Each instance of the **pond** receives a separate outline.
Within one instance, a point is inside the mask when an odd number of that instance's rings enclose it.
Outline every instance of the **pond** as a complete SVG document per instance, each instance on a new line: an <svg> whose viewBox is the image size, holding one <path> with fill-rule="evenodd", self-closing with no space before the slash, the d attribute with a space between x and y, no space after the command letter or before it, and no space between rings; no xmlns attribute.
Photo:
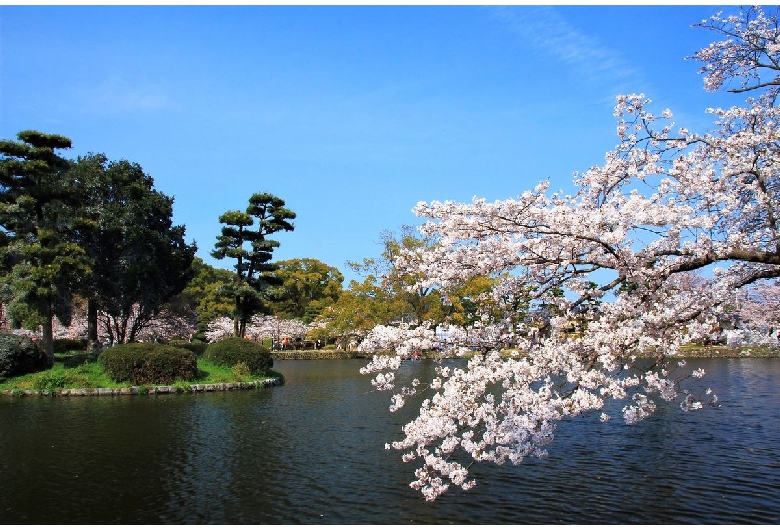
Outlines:
<svg viewBox="0 0 780 530"><path fill-rule="evenodd" d="M687 368L703 367L707 371L706 382L719 395L721 407L686 413L674 406L664 407L647 421L629 427L616 420L601 424L596 417L580 418L561 426L545 460L528 459L521 466L480 464L471 468L478 485L471 491L452 490L433 503L426 503L419 493L410 489L414 465L401 463L399 452L384 450L384 443L396 439L412 411L388 412L390 394L373 392L368 376L359 375L362 360L278 361L274 368L286 375L286 386L263 389L184 395L77 397L0 397L0 524L549 524L572 523L593 524L780 523L780 361L769 359L690 360ZM405 365L406 374L431 371L432 362Z"/></svg>

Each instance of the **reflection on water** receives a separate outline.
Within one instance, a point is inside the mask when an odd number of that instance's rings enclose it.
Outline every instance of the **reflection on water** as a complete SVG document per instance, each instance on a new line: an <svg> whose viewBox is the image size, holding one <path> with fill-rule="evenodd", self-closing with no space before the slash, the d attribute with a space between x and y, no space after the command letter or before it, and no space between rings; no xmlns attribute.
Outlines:
<svg viewBox="0 0 780 530"><path fill-rule="evenodd" d="M399 453L384 451L384 442L397 439L412 410L388 413L389 395L374 393L367 377L357 373L363 361L281 361L274 367L286 375L286 386L257 390L187 395L116 396L93 398L0 398L0 523L58 524L269 524L536 523L780 523L780 418L776 412L780 397L780 361L761 359L689 361L689 369L701 364L708 373L706 381L720 397L722 407L686 413L671 405L635 427L583 417L560 425L546 460L527 460L520 466L474 466L471 471L479 486L468 492L456 490L429 504L408 487L414 466L401 463ZM410 376L431 370L429 363L404 366Z"/></svg>

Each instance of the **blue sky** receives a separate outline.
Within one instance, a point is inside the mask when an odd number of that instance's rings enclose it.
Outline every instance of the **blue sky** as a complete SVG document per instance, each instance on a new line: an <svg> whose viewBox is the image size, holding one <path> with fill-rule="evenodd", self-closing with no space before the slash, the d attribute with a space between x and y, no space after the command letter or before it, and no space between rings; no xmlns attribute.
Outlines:
<svg viewBox="0 0 780 530"><path fill-rule="evenodd" d="M741 104L743 96L705 93L697 62L684 60L716 37L711 32L689 26L729 6L449 6L230 6L0 6L0 137L10 139L25 128L69 136L74 148L63 153L70 158L92 151L139 163L155 180L156 189L175 197L174 221L187 226L187 239L198 242L198 255L213 265L228 269L233 264L209 256L221 227L217 217L227 210L244 209L251 194L262 190L280 196L297 215L295 232L280 234L275 259L316 258L355 278L344 263L380 255L380 232L420 222L410 211L419 200L509 199L548 177L556 189L571 189L571 174L602 162L604 153L617 143L613 110L616 94L644 92L659 109L672 108L676 123L700 132L711 125L705 108Z"/></svg>

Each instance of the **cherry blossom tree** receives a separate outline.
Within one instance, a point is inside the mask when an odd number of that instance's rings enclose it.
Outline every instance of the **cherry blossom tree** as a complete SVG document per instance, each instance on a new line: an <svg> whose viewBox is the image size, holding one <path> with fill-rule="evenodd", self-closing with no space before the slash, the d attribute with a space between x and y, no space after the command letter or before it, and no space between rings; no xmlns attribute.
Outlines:
<svg viewBox="0 0 780 530"><path fill-rule="evenodd" d="M738 346L752 346L765 345L775 347L780 346L780 283L776 282L762 281L748 286L738 291L735 297L735 307L732 313L733 329L726 330L724 333L727 345Z"/></svg>
<svg viewBox="0 0 780 530"><path fill-rule="evenodd" d="M306 335L310 327L299 319L283 319L276 316L262 316L256 315L252 317L250 326L247 329L247 335L254 340L271 339L280 344L283 338L298 340L302 340Z"/></svg>
<svg viewBox="0 0 780 530"><path fill-rule="evenodd" d="M413 211L425 220L418 231L436 243L421 249L408 249L395 258L395 266L418 279L411 288L449 289L479 275L496 279L480 302L493 308L460 332L447 336L457 352L470 354L467 366L441 363L433 380L396 387L397 371L408 348L435 344L439 339L432 326L376 327L360 346L367 351L383 350L361 371L375 374L373 384L379 389L394 389L391 411L413 401L420 414L403 428L403 438L386 446L403 452L403 460L419 463L411 486L432 501L453 485L469 490L475 483L468 473L472 462L519 463L526 457L543 457L562 419L590 413L607 422L606 404L617 400L623 420L632 424L655 412L657 400L677 401L686 412L718 400L699 380L704 372L687 370L678 352L682 342L710 336L720 314L739 289L763 279L780 278L780 153L777 99L780 82L780 36L776 16L754 7L734 16L715 16L697 25L724 37L692 57L702 62L705 90L713 91L733 85L732 92L752 95L741 107L708 109L715 121L712 131L698 134L672 123L672 111L653 112L650 100L640 94L618 96L615 111L619 144L605 155L604 164L574 175L575 194L552 193L546 181L512 199L491 202L476 197L470 204L451 202L419 203ZM516 319L517 297L526 297L528 316L546 307L548 319ZM499 350L509 336L517 349ZM572 321L586 324L572 334ZM503 316L494 310L504 304Z"/></svg>
<svg viewBox="0 0 780 530"><path fill-rule="evenodd" d="M230 337L234 337L234 322L232 318L226 317L218 317L208 323L205 335L208 341L213 343Z"/></svg>
<svg viewBox="0 0 780 530"><path fill-rule="evenodd" d="M96 317L97 326L95 339L102 344L108 343L115 344L121 343L129 338L128 334L122 331L130 328L135 328L134 341L147 342L158 342L173 339L181 339L190 340L197 330L197 315L189 306L172 303L165 305L151 317L144 315L137 304L132 305L125 318L120 318L99 310ZM80 340L88 337L88 328L87 303L82 300L78 300L74 303L73 314L68 326L55 322L53 328L53 335L55 339L71 339Z"/></svg>
<svg viewBox="0 0 780 530"><path fill-rule="evenodd" d="M245 337L251 340L258 341L265 339L272 339L280 343L280 338L287 337L293 339L302 339L311 328L299 319L282 319L276 316L265 316L255 315L250 320L245 331ZM206 332L206 336L210 343L234 336L234 323L232 319L227 317L221 317L211 321Z"/></svg>

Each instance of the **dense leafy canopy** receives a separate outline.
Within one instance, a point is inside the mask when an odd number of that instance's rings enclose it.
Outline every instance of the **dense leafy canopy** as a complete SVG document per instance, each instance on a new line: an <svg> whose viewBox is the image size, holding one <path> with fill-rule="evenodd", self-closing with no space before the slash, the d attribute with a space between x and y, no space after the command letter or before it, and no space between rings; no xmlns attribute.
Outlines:
<svg viewBox="0 0 780 530"><path fill-rule="evenodd" d="M313 258L301 258L276 262L276 270L272 273L279 281L279 285L274 291L274 300L270 303L273 313L288 319L299 319L307 323L313 320L326 308L334 304L338 299L342 291L343 276L339 270Z"/></svg>
<svg viewBox="0 0 780 530"><path fill-rule="evenodd" d="M83 295L103 314L104 330L113 342L133 342L141 329L155 316L165 303L184 289L192 276L191 266L196 250L195 244L188 245L184 239L185 227L172 225L173 199L154 189L154 181L139 164L126 161L109 161L104 154L91 154L77 159L69 174L76 183L81 215L91 223L78 234L78 241L88 254L93 268Z"/></svg>

